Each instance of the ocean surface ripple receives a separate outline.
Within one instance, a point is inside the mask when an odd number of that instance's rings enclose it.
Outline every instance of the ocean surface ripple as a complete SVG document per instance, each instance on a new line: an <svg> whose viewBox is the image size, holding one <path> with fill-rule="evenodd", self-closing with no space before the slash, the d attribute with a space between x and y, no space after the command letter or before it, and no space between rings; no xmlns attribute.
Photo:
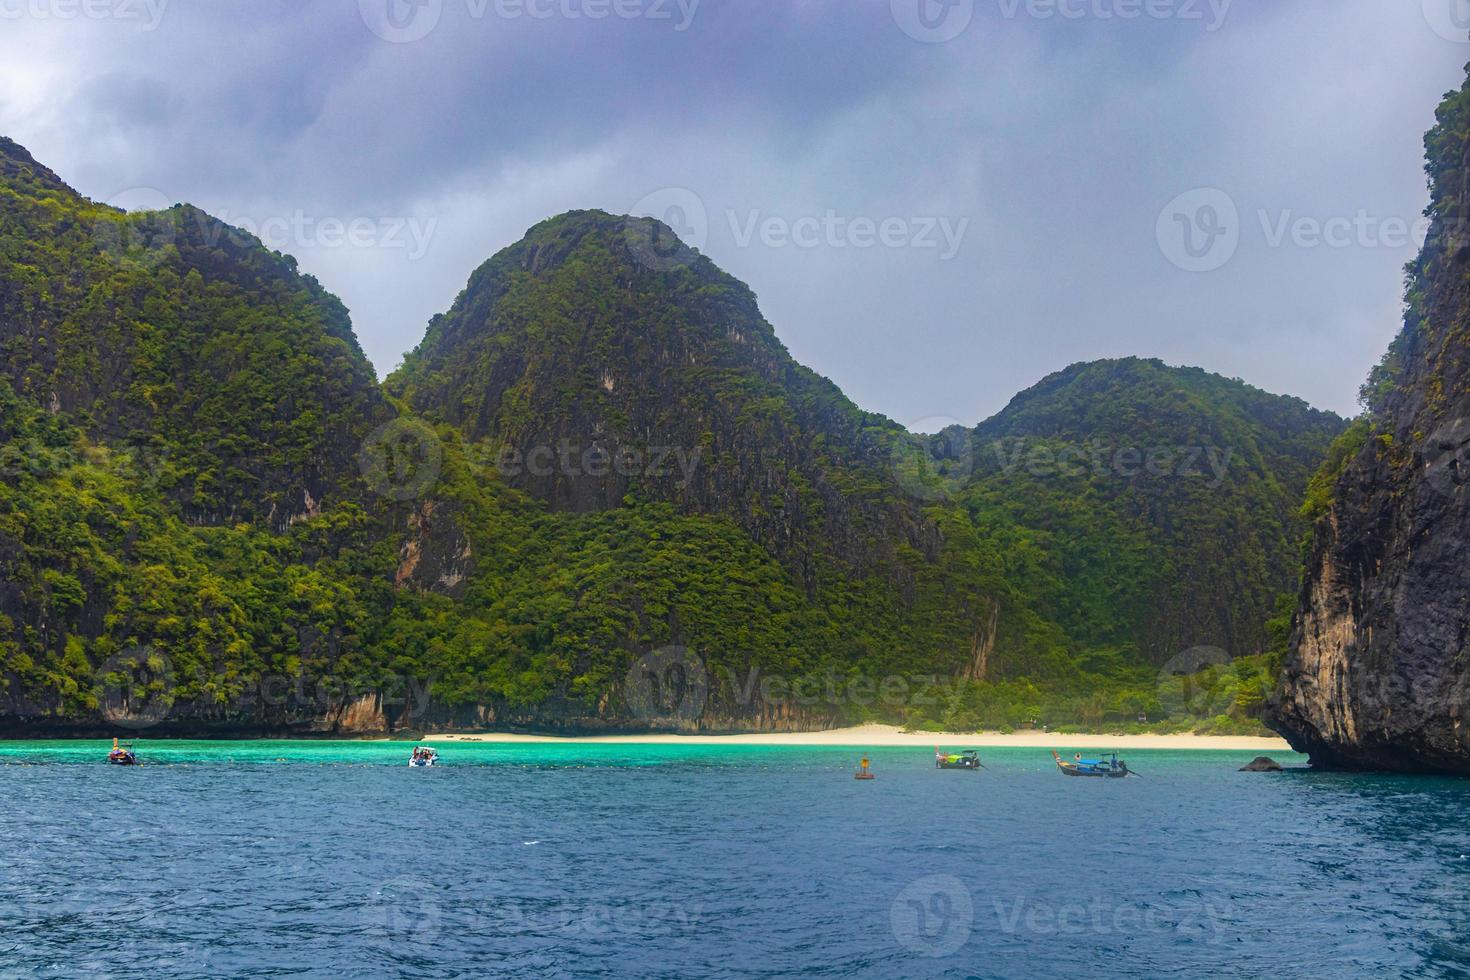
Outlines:
<svg viewBox="0 0 1470 980"><path fill-rule="evenodd" d="M989 749L982 773L935 771L929 752L893 748L871 752L878 780L852 779L858 752L839 749L704 746L442 745L439 769L408 769L408 745L386 743L140 742L140 768L107 767L101 743L0 743L0 977L791 977L1176 977L1470 976L1470 781L1440 777L1237 773L1249 753L1132 751L1125 756L1142 777L1123 780L1066 779L1036 750Z"/></svg>

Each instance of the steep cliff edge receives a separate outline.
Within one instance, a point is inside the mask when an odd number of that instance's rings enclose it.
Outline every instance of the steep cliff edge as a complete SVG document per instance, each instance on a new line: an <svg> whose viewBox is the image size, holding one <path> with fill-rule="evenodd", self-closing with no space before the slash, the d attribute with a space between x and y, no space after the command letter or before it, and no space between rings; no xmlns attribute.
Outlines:
<svg viewBox="0 0 1470 980"><path fill-rule="evenodd" d="M1408 271L1405 326L1364 389L1370 413L1339 465L1321 475L1323 498L1308 504L1314 524L1291 646L1268 723L1324 767L1470 772L1470 564L1470 260L1470 84L1443 102L1426 143L1433 223L1425 247Z"/></svg>

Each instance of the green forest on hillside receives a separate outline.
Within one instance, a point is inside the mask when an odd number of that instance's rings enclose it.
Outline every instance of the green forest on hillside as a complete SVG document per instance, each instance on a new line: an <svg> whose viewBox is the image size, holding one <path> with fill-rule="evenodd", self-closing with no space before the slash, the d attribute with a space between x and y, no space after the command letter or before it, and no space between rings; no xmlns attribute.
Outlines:
<svg viewBox="0 0 1470 980"><path fill-rule="evenodd" d="M279 731L365 695L427 686L435 709L396 722L438 724L486 718L526 727L636 723L622 703L631 669L646 652L674 644L694 651L710 680L708 716L740 724L784 714L814 721L873 719L944 728L1055 726L1251 729L1278 655L1277 597L1295 586L1299 498L1342 421L1222 378L1135 360L1078 366L1047 380L962 439L969 457L935 459L931 442L854 407L834 385L790 360L746 288L707 263L644 274L629 266L604 217L570 216L537 227L525 248L488 262L402 374L381 387L352 335L345 308L287 257L189 207L130 216L84 201L12 143L0 141L0 717L35 725L95 719L122 695L124 714L143 703L176 721ZM557 487L515 486L493 462L514 437L555 424L621 432L636 419L671 430L667 442L710 449L700 486L673 491L645 479L592 506ZM990 447L1010 440L1052 452L1082 445L1229 447L1231 464L1223 481L997 465ZM675 348L692 364L642 401L607 390L593 362L637 375ZM1189 662L1189 676L1158 668L1192 647L1226 650L1231 663ZM485 405L486 380L516 367L501 395Z"/></svg>

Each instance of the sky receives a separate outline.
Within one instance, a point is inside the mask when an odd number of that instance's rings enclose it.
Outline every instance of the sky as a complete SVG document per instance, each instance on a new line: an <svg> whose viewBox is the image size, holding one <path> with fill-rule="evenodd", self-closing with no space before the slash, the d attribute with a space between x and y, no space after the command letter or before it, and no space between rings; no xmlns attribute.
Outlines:
<svg viewBox="0 0 1470 980"><path fill-rule="evenodd" d="M1470 6L1459 0L595 0L0 0L0 128L87 196L134 210L188 201L288 252L348 304L360 342L381 375L391 371L481 263L544 218L578 207L661 217L758 295L763 312L796 358L839 384L856 403L922 432L986 418L1044 375L1078 361L1137 354L1204 368L1344 414L1357 414L1357 389L1400 326L1404 265L1416 254L1427 197L1421 143L1442 93L1460 86L1470 54Z"/></svg>

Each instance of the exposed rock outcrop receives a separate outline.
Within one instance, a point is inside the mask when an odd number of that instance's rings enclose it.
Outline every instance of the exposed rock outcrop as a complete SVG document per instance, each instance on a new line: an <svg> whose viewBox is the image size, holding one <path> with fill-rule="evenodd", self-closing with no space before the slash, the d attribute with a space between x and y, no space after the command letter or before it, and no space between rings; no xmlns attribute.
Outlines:
<svg viewBox="0 0 1470 980"><path fill-rule="evenodd" d="M1283 770L1282 766L1271 758L1262 756L1255 759L1238 770L1242 772L1278 772Z"/></svg>
<svg viewBox="0 0 1470 980"><path fill-rule="evenodd" d="M1330 474L1331 497L1316 522L1282 688L1267 720L1316 766L1391 770L1470 772L1470 579L1470 271L1465 230L1470 213L1470 89L1469 85L1439 107L1439 125L1427 136L1433 226L1420 258L1410 267L1405 327L1365 389L1371 422L1338 474Z"/></svg>

